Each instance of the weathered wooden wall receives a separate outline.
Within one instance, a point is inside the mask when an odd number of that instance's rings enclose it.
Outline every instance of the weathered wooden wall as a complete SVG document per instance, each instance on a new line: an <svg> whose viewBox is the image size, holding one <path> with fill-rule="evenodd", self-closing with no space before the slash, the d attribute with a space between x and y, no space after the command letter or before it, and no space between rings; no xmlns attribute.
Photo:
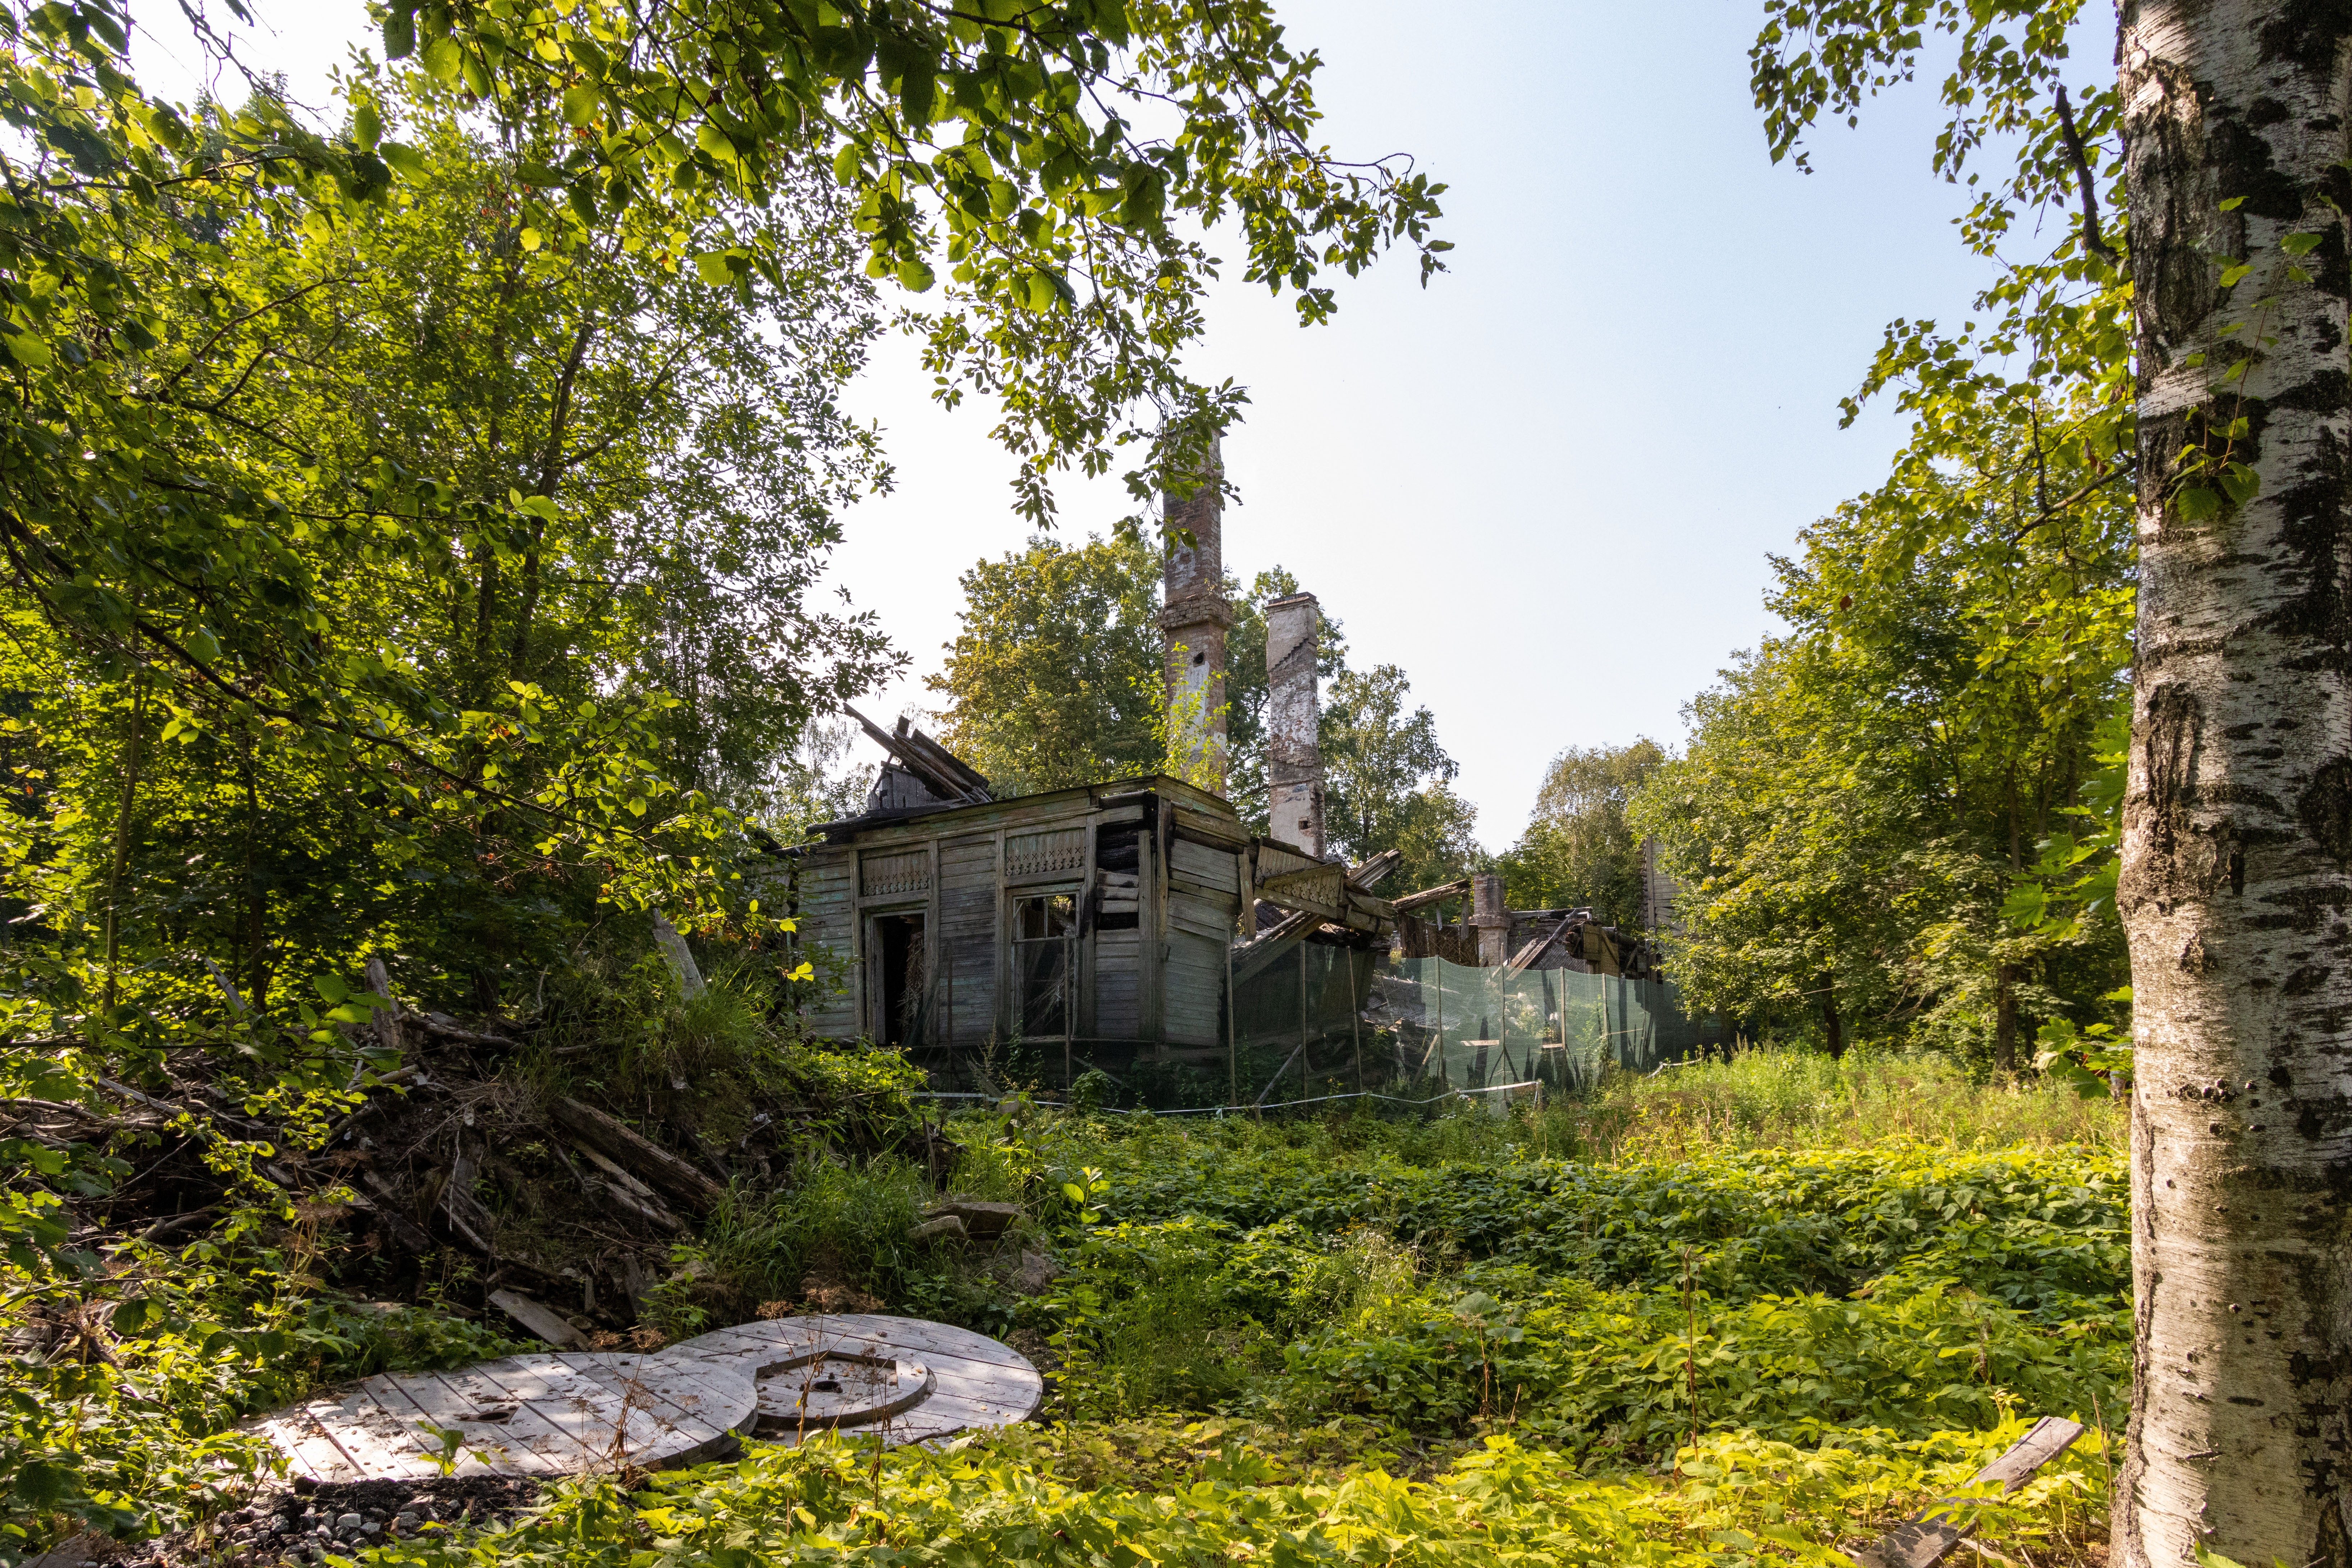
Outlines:
<svg viewBox="0 0 2352 1568"><path fill-rule="evenodd" d="M1127 1044L1138 1054L1210 1054L1224 1048L1225 954L1239 912L1241 830L1229 805L1176 780L1154 777L965 806L858 829L799 854L798 940L829 985L803 1015L814 1035L845 1039L871 1034L877 1023L877 967L866 949L870 916L913 912L923 916L930 998L920 1051L955 1054L1009 1041L1014 1028L1010 920L1019 897L1067 892L1078 901L1074 1037L1089 1045Z"/></svg>

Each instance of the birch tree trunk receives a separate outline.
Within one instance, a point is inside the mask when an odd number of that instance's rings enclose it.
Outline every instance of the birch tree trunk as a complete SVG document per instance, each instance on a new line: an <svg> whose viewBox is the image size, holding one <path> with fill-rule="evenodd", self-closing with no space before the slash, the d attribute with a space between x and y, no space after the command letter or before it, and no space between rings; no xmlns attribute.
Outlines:
<svg viewBox="0 0 2352 1568"><path fill-rule="evenodd" d="M2352 530L2347 530L2347 384L2346 251L2347 7L2244 0L2126 0L2119 40L2138 331L2140 606L2134 738L2118 903L2131 944L2138 1056L2132 1110L2137 1391L2115 1519L2114 1561L2138 1568L2190 1562L2196 1542L2246 1564L2352 1564L2346 1524L2352 1512ZM2212 463L2248 464L2261 487L2243 505L2200 505ZM2252 269L2228 288L2223 268L2240 259ZM2251 353L2251 374L2233 383L2229 368Z"/></svg>

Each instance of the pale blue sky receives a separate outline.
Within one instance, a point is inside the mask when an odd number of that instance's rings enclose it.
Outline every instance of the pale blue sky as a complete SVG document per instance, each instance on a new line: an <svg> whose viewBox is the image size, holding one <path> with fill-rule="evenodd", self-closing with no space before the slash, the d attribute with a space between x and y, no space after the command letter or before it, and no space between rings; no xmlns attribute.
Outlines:
<svg viewBox="0 0 2352 1568"><path fill-rule="evenodd" d="M1419 289L1410 257L1340 287L1337 321L1302 331L1286 302L1234 283L1213 299L1195 374L1249 385L1254 406L1225 450L1244 502L1225 518L1227 564L1242 575L1283 563L1344 623L1355 663L1398 662L1434 713L1490 847L1505 847L1522 828L1546 760L1564 745L1681 739L1680 706L1766 629L1767 553L1790 550L1799 528L1879 478L1902 433L1884 412L1841 432L1837 408L1895 315L1958 317L1985 275L1948 225L1966 204L1927 166L1937 121L1930 85L1881 102L1858 132L1824 134L1811 177L1770 163L1747 88L1746 49L1759 14L1751 0L1444 5L1379 0L1282 0L1294 43L1320 49L1330 144L1346 158L1408 150L1445 183L1451 272ZM961 570L1023 542L984 406L937 410L908 343L887 342L855 394L857 411L886 425L899 489L852 510L834 576L916 659L908 679L875 696L869 712L929 704L921 684L953 630ZM259 5L271 26L249 55L286 69L296 96L319 103L325 68L364 25L361 5ZM1064 489L1062 530L1078 536L1125 513L1124 493L1108 481ZM187 81L157 49L141 60L154 88ZM2095 52L2079 64L2084 79L2106 68Z"/></svg>

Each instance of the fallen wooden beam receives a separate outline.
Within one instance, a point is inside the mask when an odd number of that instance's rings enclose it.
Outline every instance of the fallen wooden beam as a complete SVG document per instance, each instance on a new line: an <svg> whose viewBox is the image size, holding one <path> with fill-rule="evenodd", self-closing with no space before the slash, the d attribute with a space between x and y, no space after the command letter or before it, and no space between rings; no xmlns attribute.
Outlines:
<svg viewBox="0 0 2352 1568"><path fill-rule="evenodd" d="M604 1196L622 1210L670 1234L683 1233L688 1227L663 1203L652 1188L583 1140L577 1146L581 1153L606 1176Z"/></svg>
<svg viewBox="0 0 2352 1568"><path fill-rule="evenodd" d="M1465 879L1406 895L1391 901L1392 909L1399 913L1406 913L1457 897L1466 896L1472 890L1469 879Z"/></svg>
<svg viewBox="0 0 2352 1568"><path fill-rule="evenodd" d="M1974 1526L1957 1522L1953 1513L1969 1508L1965 1500L1938 1500L1915 1519L1895 1527L1874 1544L1846 1555L1862 1568L1933 1568ZM2000 1483L2005 1495L2021 1488L2041 1468L2077 1440L2084 1429L2077 1423L2061 1417L2044 1417L2011 1447L1972 1477L1969 1484L1972 1488Z"/></svg>
<svg viewBox="0 0 2352 1568"><path fill-rule="evenodd" d="M518 1292L501 1289L489 1292L488 1300L517 1322L547 1342L562 1348L585 1348L586 1338L565 1319L547 1306Z"/></svg>
<svg viewBox="0 0 2352 1568"><path fill-rule="evenodd" d="M551 1107L556 1121L567 1131L639 1176L668 1198L698 1213L708 1212L722 1197L724 1189L688 1163L607 1115L573 1100L561 1097Z"/></svg>
<svg viewBox="0 0 2352 1568"><path fill-rule="evenodd" d="M1551 932L1543 938L1531 940L1506 967L1506 974L1522 973L1538 960L1576 923L1570 916L1563 915Z"/></svg>

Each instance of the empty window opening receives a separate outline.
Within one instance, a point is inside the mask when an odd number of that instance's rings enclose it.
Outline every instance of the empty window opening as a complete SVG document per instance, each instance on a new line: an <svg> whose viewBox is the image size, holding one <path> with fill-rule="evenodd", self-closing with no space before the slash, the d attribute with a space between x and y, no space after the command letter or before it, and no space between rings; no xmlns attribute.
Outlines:
<svg viewBox="0 0 2352 1568"><path fill-rule="evenodd" d="M919 913L875 916L872 924L874 963L878 966L874 1037L884 1046L901 1047L923 1044L929 1001L924 916Z"/></svg>

